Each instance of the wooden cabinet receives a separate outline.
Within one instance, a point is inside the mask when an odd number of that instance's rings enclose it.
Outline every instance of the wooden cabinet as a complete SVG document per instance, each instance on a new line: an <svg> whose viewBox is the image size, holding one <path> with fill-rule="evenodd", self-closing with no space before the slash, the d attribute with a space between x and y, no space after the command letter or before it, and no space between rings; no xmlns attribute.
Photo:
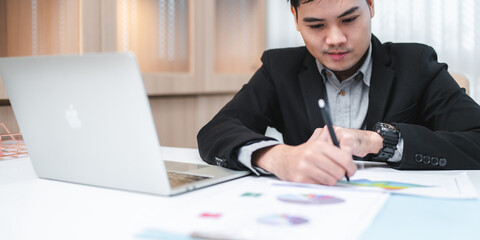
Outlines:
<svg viewBox="0 0 480 240"><path fill-rule="evenodd" d="M0 57L13 56L45 55L50 54L77 54L81 52L81 48L79 40L80 33L79 28L81 24L79 0L48 0L44 1L40 0L0 0ZM3 84L0 78L0 101L8 100Z"/></svg>
<svg viewBox="0 0 480 240"><path fill-rule="evenodd" d="M79 37L81 33L78 28L81 24L79 0L8 0L0 0L0 56L22 56L37 55L60 54L77 54L81 52Z"/></svg>
<svg viewBox="0 0 480 240"><path fill-rule="evenodd" d="M0 56L15 56L57 54L78 54L95 52L132 51L137 57L141 70L162 144L171 146L196 147L196 133L250 78L259 66L261 54L265 47L265 0L90 0L0 0ZM0 81L0 101L8 99Z"/></svg>
<svg viewBox="0 0 480 240"><path fill-rule="evenodd" d="M200 1L188 0L110 0L99 2L95 0L84 0L83 14L84 18L99 13L98 23L88 23L94 26L102 26L101 31L91 32L88 38L101 39L95 46L90 46L84 51L133 51L137 56L143 75L147 90L150 95L191 94L218 92L232 92L238 90L259 66L260 55L264 48L264 18L265 4L263 0L204 0ZM109 38L104 37L103 33L108 33ZM84 32L88 31L84 26Z"/></svg>

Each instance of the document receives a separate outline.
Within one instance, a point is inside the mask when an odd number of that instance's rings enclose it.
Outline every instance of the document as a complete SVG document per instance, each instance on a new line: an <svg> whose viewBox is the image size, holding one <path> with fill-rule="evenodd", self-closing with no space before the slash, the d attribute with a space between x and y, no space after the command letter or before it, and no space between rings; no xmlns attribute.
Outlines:
<svg viewBox="0 0 480 240"><path fill-rule="evenodd" d="M362 169L350 178L350 182L342 181L335 186L326 186L314 184L305 184L280 181L273 178L245 178L231 184L225 183L220 190L211 188L212 193L196 200L191 204L181 208L175 215L168 215L168 224L150 225L142 231L137 232L136 238L143 239L165 239L165 234L175 234L176 239L207 239L357 239L366 230L391 194L402 194L438 198L468 199L477 197L476 192L466 173L451 175L428 174L420 172L380 171Z"/></svg>
<svg viewBox="0 0 480 240"><path fill-rule="evenodd" d="M169 228L169 231L173 231L178 233L182 231L192 237L212 239L356 239L369 225L390 195L384 192L360 191L353 191L338 187L308 188L302 186L277 184L282 182L265 178L245 181L245 183L233 189L229 189L202 201L197 201L185 210L181 216L175 216L183 220L178 229ZM143 237L146 233L137 235ZM188 231L184 228L188 226Z"/></svg>
<svg viewBox="0 0 480 240"><path fill-rule="evenodd" d="M422 173L390 172L380 172L364 170L359 170L350 180L350 182L344 181L340 181L336 186L352 189L369 191L388 192L394 194L401 194L440 198L461 199L472 199L477 198L477 193L466 172L455 175L426 174Z"/></svg>

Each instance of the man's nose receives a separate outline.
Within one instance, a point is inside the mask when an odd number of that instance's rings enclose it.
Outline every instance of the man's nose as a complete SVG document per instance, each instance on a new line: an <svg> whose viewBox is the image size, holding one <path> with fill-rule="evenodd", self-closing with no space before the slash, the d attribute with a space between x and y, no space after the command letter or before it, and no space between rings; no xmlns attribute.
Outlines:
<svg viewBox="0 0 480 240"><path fill-rule="evenodd" d="M347 38L346 36L340 28L335 26L333 26L328 29L326 40L326 44L331 46L335 46L342 45L347 42Z"/></svg>

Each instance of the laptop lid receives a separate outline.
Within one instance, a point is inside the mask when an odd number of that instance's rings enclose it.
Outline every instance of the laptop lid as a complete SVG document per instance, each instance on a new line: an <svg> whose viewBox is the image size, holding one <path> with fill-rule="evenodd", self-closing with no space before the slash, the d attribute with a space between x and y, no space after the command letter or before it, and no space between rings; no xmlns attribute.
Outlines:
<svg viewBox="0 0 480 240"><path fill-rule="evenodd" d="M160 147L149 104L135 56L131 53L105 53L101 54L0 58L0 74L4 83L18 123L27 146L34 169L39 177L70 182L164 195L169 195L197 188L191 186L174 189L170 187L164 162L161 156ZM224 179L236 178L230 175L247 174L222 169ZM200 187L210 185L204 181Z"/></svg>

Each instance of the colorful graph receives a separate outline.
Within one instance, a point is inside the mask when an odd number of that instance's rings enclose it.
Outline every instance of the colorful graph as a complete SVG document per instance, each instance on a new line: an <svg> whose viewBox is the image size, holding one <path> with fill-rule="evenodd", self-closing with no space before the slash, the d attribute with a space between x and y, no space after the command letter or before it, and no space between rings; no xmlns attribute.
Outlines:
<svg viewBox="0 0 480 240"><path fill-rule="evenodd" d="M356 179L354 180L349 181L351 182L344 181L340 181L341 183L346 184L359 186L376 187L382 188L388 190L399 190L416 187L414 188L423 187L429 187L431 186L413 184L409 183L398 182L390 181L373 181L366 179Z"/></svg>
<svg viewBox="0 0 480 240"><path fill-rule="evenodd" d="M204 218L216 219L221 217L223 215L220 213L215 213L203 212L205 213L201 213L199 216L199 217Z"/></svg>
<svg viewBox="0 0 480 240"><path fill-rule="evenodd" d="M327 195L311 194L283 194L278 196L277 195L277 199L284 202L303 204L331 204L344 202L344 200L336 197Z"/></svg>
<svg viewBox="0 0 480 240"><path fill-rule="evenodd" d="M263 194L259 193L255 193L247 192L243 194L240 196L245 197L256 197L254 198L259 197Z"/></svg>
<svg viewBox="0 0 480 240"><path fill-rule="evenodd" d="M287 214L271 214L273 215L269 215L259 218L258 220L260 223L272 225L296 225L308 223L310 221L307 219L302 217L289 215Z"/></svg>

